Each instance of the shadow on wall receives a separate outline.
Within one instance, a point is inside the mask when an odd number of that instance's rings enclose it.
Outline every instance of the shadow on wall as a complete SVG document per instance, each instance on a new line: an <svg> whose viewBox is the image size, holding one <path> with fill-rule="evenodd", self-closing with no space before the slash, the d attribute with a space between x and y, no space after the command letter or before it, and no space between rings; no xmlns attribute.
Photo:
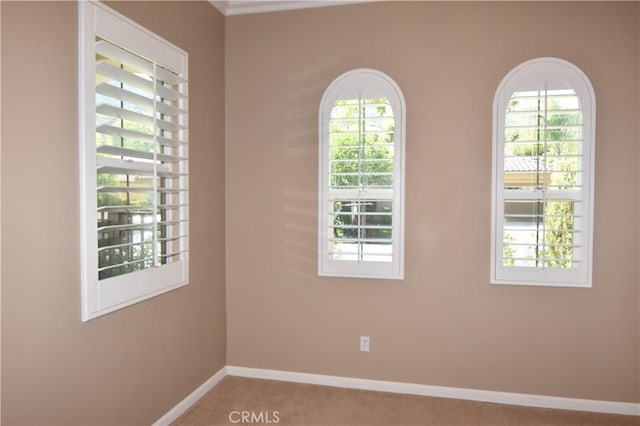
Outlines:
<svg viewBox="0 0 640 426"><path fill-rule="evenodd" d="M282 232L284 248L284 269L308 281L317 279L318 198L318 118L320 101L324 92L333 79L343 72L336 60L329 63L297 72L288 76L288 105L286 125L286 136L283 140L281 148L286 165L282 187Z"/></svg>

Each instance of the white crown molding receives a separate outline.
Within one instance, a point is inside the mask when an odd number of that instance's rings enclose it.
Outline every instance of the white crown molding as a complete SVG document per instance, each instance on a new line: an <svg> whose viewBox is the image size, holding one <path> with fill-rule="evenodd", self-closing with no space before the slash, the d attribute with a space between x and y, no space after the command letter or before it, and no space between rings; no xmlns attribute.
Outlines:
<svg viewBox="0 0 640 426"><path fill-rule="evenodd" d="M209 0L209 4L210 3L219 11L224 15L228 14L227 13L227 1L211 0Z"/></svg>
<svg viewBox="0 0 640 426"><path fill-rule="evenodd" d="M267 0L208 0L213 6L226 16L246 14L262 13L309 8L325 7L370 2L383 0L281 0L277 1Z"/></svg>

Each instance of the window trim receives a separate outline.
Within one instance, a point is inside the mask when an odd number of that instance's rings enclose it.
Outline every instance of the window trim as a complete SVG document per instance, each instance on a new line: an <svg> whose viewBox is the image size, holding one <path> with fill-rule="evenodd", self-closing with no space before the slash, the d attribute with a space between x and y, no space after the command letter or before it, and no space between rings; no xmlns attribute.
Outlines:
<svg viewBox="0 0 640 426"><path fill-rule="evenodd" d="M491 246L490 284L563 287L592 287L593 248L593 221L594 213L596 110L595 94L592 84L584 72L573 64L563 59L548 57L543 57L527 61L515 67L502 79L495 93L493 104L492 181ZM534 83L550 79L561 80L572 88L580 99L583 116L583 183L582 196L584 224L581 245L583 262L580 267L571 269L512 267L502 265L502 238L497 235L502 235L502 222L504 215L504 124L506 104L514 92L524 84Z"/></svg>
<svg viewBox="0 0 640 426"><path fill-rule="evenodd" d="M99 36L146 58L152 58L154 63L163 65L182 76L188 76L188 53L100 2L91 0L78 2L79 137L80 227L81 293L81 318L84 322L189 284L188 192L188 176L181 176L183 186L187 189L181 197L180 205L186 204L180 216L186 219L180 223L180 234L185 236L181 246L186 252L182 253L179 261L108 278L109 283L98 279L98 231L96 219L97 204L96 143L95 37ZM188 113L181 121L185 128L180 139L188 144ZM181 105L181 109L188 110L187 97ZM188 160L181 171L188 174ZM185 145L185 154L189 150Z"/></svg>
<svg viewBox="0 0 640 426"><path fill-rule="evenodd" d="M393 79L381 71L365 68L361 68L346 72L334 79L324 92L319 109L319 188L318 203L318 276L335 277L389 279L404 279L404 219L406 104L401 90ZM362 94L363 90L366 93L375 92L389 99L394 113L395 125L393 205L393 232L392 246L393 262L371 262L337 261L329 258L328 247L328 213L327 208L329 197L328 179L329 173L328 166L328 126L332 109L337 100L355 97L378 97L373 95Z"/></svg>

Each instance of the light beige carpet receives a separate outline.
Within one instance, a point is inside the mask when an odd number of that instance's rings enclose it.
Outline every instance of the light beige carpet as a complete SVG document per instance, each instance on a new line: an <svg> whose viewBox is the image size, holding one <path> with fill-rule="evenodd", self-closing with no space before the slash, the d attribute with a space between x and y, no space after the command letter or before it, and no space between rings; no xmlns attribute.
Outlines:
<svg viewBox="0 0 640 426"><path fill-rule="evenodd" d="M640 426L640 417L533 408L486 403L358 390L227 376L213 389L174 423L175 426L242 425L289 425L302 426L323 425L327 426L392 425L435 425L440 426L459 425L516 426L548 425L567 426Z"/></svg>

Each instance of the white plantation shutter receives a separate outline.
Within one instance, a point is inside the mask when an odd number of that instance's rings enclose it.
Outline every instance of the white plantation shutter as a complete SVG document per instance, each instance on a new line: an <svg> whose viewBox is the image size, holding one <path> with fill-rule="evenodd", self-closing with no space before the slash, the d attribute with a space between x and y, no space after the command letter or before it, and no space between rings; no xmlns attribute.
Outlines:
<svg viewBox="0 0 640 426"><path fill-rule="evenodd" d="M506 76L497 90L494 111L494 187L492 227L492 283L570 286L591 286L591 281L594 151L595 119L595 100L592 88L586 76L572 64L558 59L543 58L523 63Z"/></svg>
<svg viewBox="0 0 640 426"><path fill-rule="evenodd" d="M329 126L329 148L328 155L329 203L330 217L334 219L329 223L328 254L331 259L342 260L381 262L392 262L393 222L393 178L394 130L395 122L391 105L387 98L361 98L337 101L331 111Z"/></svg>
<svg viewBox="0 0 640 426"><path fill-rule="evenodd" d="M79 6L81 13L80 49L81 61L81 150L83 279L83 320L87 320L186 284L188 280L188 154L187 121L187 54L101 4L80 2Z"/></svg>
<svg viewBox="0 0 640 426"><path fill-rule="evenodd" d="M397 85L387 76L375 70L355 70L338 77L326 91L321 102L320 121L319 260L319 275L401 279L403 274L403 234L404 124L405 110L403 97Z"/></svg>

